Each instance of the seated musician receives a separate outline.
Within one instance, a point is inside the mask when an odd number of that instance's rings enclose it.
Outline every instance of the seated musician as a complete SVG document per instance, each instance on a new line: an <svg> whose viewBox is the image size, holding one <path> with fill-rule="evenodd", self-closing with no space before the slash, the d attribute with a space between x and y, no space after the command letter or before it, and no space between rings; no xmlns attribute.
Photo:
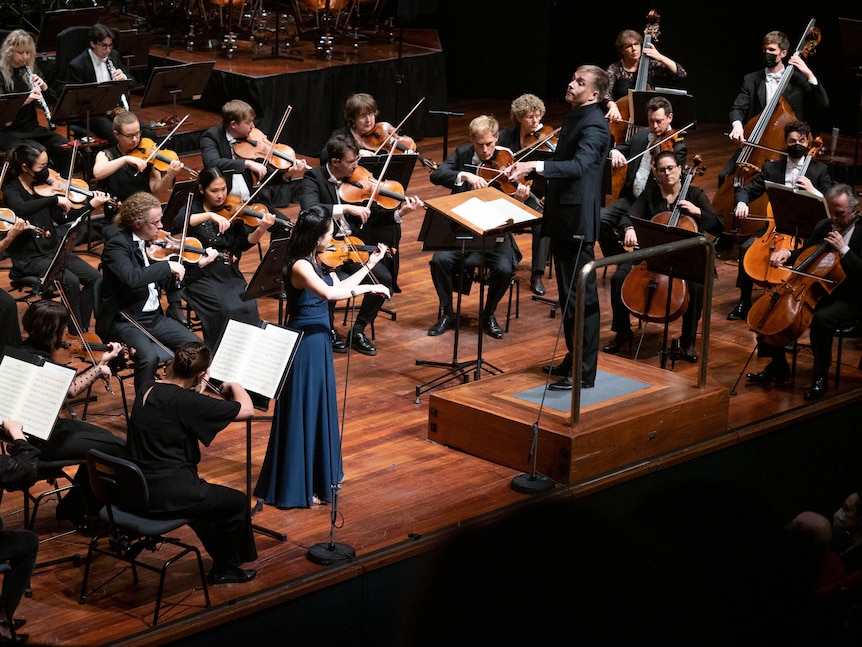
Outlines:
<svg viewBox="0 0 862 647"><path fill-rule="evenodd" d="M355 93L346 100L344 108L344 117L346 125L333 131L330 137L337 135L349 135L356 141L360 151L360 156L369 156L376 153L386 155L393 144L388 136L391 125L385 122L378 123L377 118L379 111L378 105L374 97L367 93ZM327 162L325 147L321 154L321 163ZM402 152L409 154L415 154L415 150L407 149Z"/></svg>
<svg viewBox="0 0 862 647"><path fill-rule="evenodd" d="M793 265L805 250L825 244L840 257L840 267L847 276L832 292L824 295L817 301L809 327L811 347L813 355L812 384L805 394L805 400L821 399L828 390L827 374L832 361L832 343L835 331L842 326L862 317L862 230L857 225L859 201L852 186L837 183L826 190L825 197L830 217L817 223L810 239L798 251L782 250L774 252L770 258L770 264L774 267ZM758 383L781 382L789 379L790 371L785 355L784 347L772 345L761 340L758 346L760 356L771 357L771 361L762 371L746 374L749 381Z"/></svg>
<svg viewBox="0 0 862 647"><path fill-rule="evenodd" d="M246 102L237 99L226 102L222 107L220 125L208 129L201 135L200 146L203 167L216 167L224 173L229 185L229 194L237 196L245 202L255 190L255 186L266 178L270 170L261 161L239 157L234 150L234 144L238 141L245 141L254 129L255 110ZM282 207L296 201L294 180L301 178L309 166L304 160L297 158L295 163L277 177L270 180L255 198L255 202L261 202L276 207ZM288 232L278 223L271 231L272 238L280 238L288 236ZM284 215L274 211L279 217Z"/></svg>
<svg viewBox="0 0 862 647"><path fill-rule="evenodd" d="M387 209L375 203L371 206L344 203L339 194L340 186L357 170L359 159L358 146L351 136L335 135L326 144L328 162L322 165L308 170L300 184L299 199L302 210L317 205L324 207L333 218L340 221L343 234L359 238L367 245L383 244L396 249L400 241L402 218L423 208L423 203L416 197L406 197L397 209ZM347 343L358 352L368 355L377 355L376 347L365 334L365 328L374 321L384 302L384 296L374 293L366 293L363 298L358 314L349 334ZM373 278L366 278L365 282L377 282L391 289L394 283L394 260L389 256L374 267ZM346 275L352 274L362 268L362 264L349 262L341 266L340 271ZM338 338L337 333L332 335L334 351Z"/></svg>
<svg viewBox="0 0 862 647"><path fill-rule="evenodd" d="M240 564L258 559L251 521L251 510L246 494L233 488L208 482L200 478L197 467L201 457L200 445L209 446L219 432L232 422L249 419L255 413L250 396L237 382L225 382L221 387L222 399L203 395L211 359L211 351L199 341L179 345L163 380L149 379L137 393L129 422L127 450L129 459L139 465L146 479L150 495L147 516L185 517L214 562L206 580L211 584L241 583L251 581L256 575L255 569L241 569Z"/></svg>
<svg viewBox="0 0 862 647"><path fill-rule="evenodd" d="M253 227L245 223L241 217L231 221L229 212L219 213L227 198L227 183L221 171L214 167L207 167L197 177L197 190L188 221L187 235L196 239L200 246L214 248L223 257L202 269L203 276L185 288L186 297L201 321L204 341L210 349L214 349L227 322L231 318L256 324L260 320L256 300L242 300L247 283L238 265L242 252L257 244L275 221L275 215L264 211L258 225ZM173 230L181 233L186 221L186 206L183 205L174 220Z"/></svg>
<svg viewBox="0 0 862 647"><path fill-rule="evenodd" d="M643 34L627 28L618 34L615 43L620 59L609 65L606 71L609 78L609 88L602 100L607 102L607 118L611 121L619 121L621 116L617 101L628 96L629 89L634 89L640 62L643 55L649 58L646 81L648 86L655 87L655 82L676 81L687 77L687 72L679 63L660 53L652 41L645 48Z"/></svg>
<svg viewBox="0 0 862 647"><path fill-rule="evenodd" d="M0 358L2 358L5 346L19 347L22 340L18 314L17 301L5 290L0 290ZM14 224L6 231L6 235L0 240L0 256L7 254L8 247L13 242L14 237L9 238L9 232L16 229L16 234L22 232L28 228L28 223L19 217Z"/></svg>
<svg viewBox="0 0 862 647"><path fill-rule="evenodd" d="M637 131L628 142L622 143L612 148L610 153L611 167L616 170L625 167L625 181L616 200L602 209L600 230L598 239L604 258L626 252L620 241L621 230L620 222L628 213L633 203L642 193L648 184L656 185L653 170L653 157L659 150L671 150L678 165L685 166L687 154L687 146L682 137L674 137L663 144L648 151L650 147L668 137L672 130L673 109L669 100L661 96L654 96L647 103L646 108L648 128Z"/></svg>
<svg viewBox="0 0 862 647"><path fill-rule="evenodd" d="M101 339L118 339L134 350L135 386L137 392L143 384L154 379L160 358L167 359L170 351L183 343L200 340L188 328L163 313L159 297L161 288L174 291L185 277L188 283L202 275L202 269L216 258L215 250L211 250L196 264L188 265L188 279L185 264L174 260L151 261L146 252L147 244L155 240L161 230L162 218L161 202L152 194L140 192L127 197L114 220L114 227L109 231L102 255L103 278L101 301L96 323L96 330Z"/></svg>
<svg viewBox="0 0 862 647"><path fill-rule="evenodd" d="M784 125L784 131L787 155L776 160L765 162L762 169L749 184L735 189L735 217L742 219L749 217L749 205L765 193L767 181L801 189L822 196L824 191L832 184L827 165L810 158L810 164L805 165L810 143L810 127L803 122L793 121ZM767 231L765 225L755 236L751 236L740 245L736 286L741 290L738 303L728 315L726 319L735 320L745 319L751 305L752 299L753 281L744 270L744 257L756 239Z"/></svg>
<svg viewBox="0 0 862 647"><path fill-rule="evenodd" d="M482 315L485 333L496 339L501 339L504 333L495 316L496 307L507 291L521 258L521 254L512 234L508 232L492 240L468 243L464 257L459 251L435 251L430 262L431 275L438 297L441 315L437 321L428 331L429 336L439 336L455 326L455 315L452 303L452 291L456 289L457 269L462 263L465 268L479 267L482 262L482 244L487 245L484 255L484 265L488 273L488 290ZM470 122L469 128L470 144L459 146L429 177L433 184L448 187L455 193L484 188L490 185L477 171L480 163L492 161L498 150L499 123L491 115L481 115ZM514 197L523 202L529 195L529 187L519 183Z"/></svg>
<svg viewBox="0 0 862 647"><path fill-rule="evenodd" d="M530 147L537 139L545 139L539 133L544 133L542 119L545 113L545 104L540 98L532 94L524 94L513 100L510 109L510 116L514 125L501 130L499 134L498 145L517 151ZM546 292L542 279L549 257L550 238L542 236L542 227L540 222L532 227L532 244L530 288L535 295L542 296ZM532 208L542 211L537 199L545 196L545 177L534 173L530 175L532 195L525 203ZM516 156L522 161L547 158L554 149L550 141L544 145L537 148L531 154Z"/></svg>
<svg viewBox="0 0 862 647"><path fill-rule="evenodd" d="M63 234L56 224L69 223L92 209L102 206L108 199L107 194L97 191L81 209L73 209L71 200L63 195L41 195L36 192L45 187L49 178L48 155L44 147L35 141L19 143L9 154L9 170L13 177L3 188L6 205L19 217L40 230L12 228L6 236L13 238L8 248L13 267L11 275L43 277L50 266L62 242ZM84 329L88 330L94 307L94 301L101 278L98 270L71 252L67 257L65 268L56 275L61 281L77 320ZM74 332L74 327L70 319L69 329Z"/></svg>
<svg viewBox="0 0 862 647"><path fill-rule="evenodd" d="M638 241L632 220L636 218L648 220L659 213L672 212L677 203L682 214L696 220L698 231L716 235L722 231L723 222L706 195L700 188L690 185L686 196L680 200L682 167L678 164L674 152L664 151L656 155L653 161L653 173L657 181L649 184L634 203L629 214L622 218L620 225L624 230L624 244L628 247L637 247ZM626 262L618 265L611 282L612 329L616 334L613 340L602 348L605 353L618 353L623 345L630 344L633 337L628 309L623 303L621 295L623 282L632 270L632 263ZM695 343L697 328L703 304L703 284L688 281L690 296L689 304L683 316L680 344L683 360L696 363Z"/></svg>
<svg viewBox="0 0 862 647"><path fill-rule="evenodd" d="M30 93L25 103L9 126L0 126L0 150L8 151L24 140L38 141L48 150L50 159L57 169L64 174L68 173L72 159L71 149L67 147L69 141L60 134L40 124L36 106L47 106L47 100L44 93L48 91L48 85L39 75L36 66L36 47L32 36L21 28L10 32L0 47L0 74L2 74L2 93Z"/></svg>

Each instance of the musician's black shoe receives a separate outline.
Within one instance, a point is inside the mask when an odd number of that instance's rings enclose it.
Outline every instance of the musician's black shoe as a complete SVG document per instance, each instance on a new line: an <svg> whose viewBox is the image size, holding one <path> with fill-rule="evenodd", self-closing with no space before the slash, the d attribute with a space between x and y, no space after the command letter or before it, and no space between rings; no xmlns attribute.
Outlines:
<svg viewBox="0 0 862 647"><path fill-rule="evenodd" d="M567 355L559 365L544 365L542 370L552 376L559 377L569 376L571 374L572 366L571 356Z"/></svg>
<svg viewBox="0 0 862 647"><path fill-rule="evenodd" d="M694 340L684 339L680 338L680 346L682 350L681 358L685 361L692 363L696 363L698 361L698 357L696 353L695 344Z"/></svg>
<svg viewBox="0 0 862 647"><path fill-rule="evenodd" d="M757 383L784 382L789 378L790 372L789 367L785 364L777 364L771 361L761 372L753 373L747 373L746 377L751 382Z"/></svg>
<svg viewBox="0 0 862 647"><path fill-rule="evenodd" d="M549 385L549 390L558 391L570 391L573 385L571 377L568 376ZM594 382L590 382L582 381L581 384L581 389L594 388Z"/></svg>
<svg viewBox="0 0 862 647"><path fill-rule="evenodd" d="M733 309L727 316L727 320L742 320L746 319L747 314L750 309L750 303L746 303L740 300Z"/></svg>
<svg viewBox="0 0 862 647"><path fill-rule="evenodd" d="M188 320L181 306L181 303L176 301L170 301L168 305L166 312L167 315L183 325L184 326L188 326Z"/></svg>
<svg viewBox="0 0 862 647"><path fill-rule="evenodd" d="M603 352L611 354L617 354L626 345L630 351L634 335L630 328L623 331L617 332L614 339L602 348Z"/></svg>
<svg viewBox="0 0 862 647"><path fill-rule="evenodd" d="M538 296L543 296L546 292L545 288L542 281L543 272L532 272L530 280L530 288L532 292Z"/></svg>
<svg viewBox="0 0 862 647"><path fill-rule="evenodd" d="M504 336L504 332L497 321L493 313L485 316L485 330L488 335L496 339L500 339Z"/></svg>
<svg viewBox="0 0 862 647"><path fill-rule="evenodd" d="M455 322L455 318L454 314L443 314L438 320L426 333L430 336L438 336L450 329L454 327Z"/></svg>
<svg viewBox="0 0 862 647"><path fill-rule="evenodd" d="M345 341L337 331L333 329L330 330L330 335L332 347L332 351L335 353L343 354L347 352L347 346Z"/></svg>
<svg viewBox="0 0 862 647"><path fill-rule="evenodd" d="M815 378L810 389L806 391L804 396L805 400L810 400L821 399L825 394L828 389L828 383L826 378Z"/></svg>
<svg viewBox="0 0 862 647"><path fill-rule="evenodd" d="M377 354L377 349L362 331L360 331L353 329L350 334L348 340L350 347L365 355L373 356Z"/></svg>

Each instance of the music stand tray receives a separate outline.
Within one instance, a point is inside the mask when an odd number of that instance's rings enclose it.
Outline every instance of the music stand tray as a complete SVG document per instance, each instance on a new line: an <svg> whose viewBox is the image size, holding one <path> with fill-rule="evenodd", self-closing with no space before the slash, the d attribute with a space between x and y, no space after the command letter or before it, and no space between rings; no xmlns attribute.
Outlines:
<svg viewBox="0 0 862 647"><path fill-rule="evenodd" d="M29 96L29 92L22 92L20 93L9 93L0 95L0 126L7 127L12 123L20 110Z"/></svg>
<svg viewBox="0 0 862 647"><path fill-rule="evenodd" d="M381 181L388 180L398 181L406 191L410 180L418 158L418 155L408 154L392 154L385 177L380 177L379 173L383 170L388 156L379 154L371 156L361 156L359 159L359 164L371 172L374 177Z"/></svg>
<svg viewBox="0 0 862 647"><path fill-rule="evenodd" d="M776 226L776 231L805 239L810 238L815 226L819 221L829 217L829 213L825 198L798 188L788 187L782 184L765 181L766 191L772 208Z"/></svg>
<svg viewBox="0 0 862 647"><path fill-rule="evenodd" d="M106 115L118 105L122 95L128 93L132 83L128 80L97 83L79 84L68 84L64 87L58 100L53 110L53 122L60 124L75 121L84 121L89 122L90 115Z"/></svg>
<svg viewBox="0 0 862 647"><path fill-rule="evenodd" d="M173 104L172 119L176 122L176 103L183 101L194 101L200 99L215 65L214 60L205 62L192 63L170 66L155 67L152 72L147 82L141 102L141 108L169 103Z"/></svg>

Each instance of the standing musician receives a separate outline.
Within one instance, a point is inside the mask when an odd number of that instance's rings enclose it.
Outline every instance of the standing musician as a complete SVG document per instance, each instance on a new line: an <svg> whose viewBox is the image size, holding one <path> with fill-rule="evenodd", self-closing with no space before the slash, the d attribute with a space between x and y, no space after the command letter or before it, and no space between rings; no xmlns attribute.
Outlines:
<svg viewBox="0 0 862 647"><path fill-rule="evenodd" d="M786 156L782 156L779 160L765 162L762 169L747 186L735 188L735 216L740 219L749 217L749 205L765 193L767 181L801 189L821 196L832 183L827 165L817 161L811 161L804 175L801 174L809 148L810 128L805 122L794 121L785 125L784 129L786 148ZM744 269L743 259L756 239L765 233L766 225L755 236L751 236L740 245L736 286L740 289L740 300L727 316L729 320L745 319L752 303L753 282Z"/></svg>
<svg viewBox="0 0 862 647"><path fill-rule="evenodd" d="M845 184L835 184L824 192L830 216L816 225L812 235L802 248L793 252L783 249L775 252L770 258L770 264L774 267L794 264L804 250L824 243L840 256L840 265L847 277L832 291L818 300L814 309L809 328L813 362L811 387L805 393L805 400L821 399L828 390L827 374L832 360L832 343L835 332L838 328L862 317L862 230L857 224L859 201L853 188ZM760 341L758 348L761 356L771 357L771 362L760 372L747 374L747 380L757 383L783 382L791 375L783 347L773 346Z"/></svg>
<svg viewBox="0 0 862 647"><path fill-rule="evenodd" d="M0 127L0 150L7 151L23 140L33 140L41 143L48 150L51 161L67 172L71 162L71 151L66 138L50 129L40 125L37 113L37 105L48 107L44 94L48 89L48 85L39 75L35 65L36 51L34 39L26 31L19 29L11 32L0 47L0 70L3 93L31 93L10 126Z"/></svg>
<svg viewBox="0 0 862 647"><path fill-rule="evenodd" d="M515 151L519 151L544 138L545 130L552 130L541 123L545 113L545 104L540 98L532 94L523 94L513 101L510 108L510 117L514 125L501 130L499 134L498 145ZM540 223L532 226L532 243L530 288L533 293L539 296L544 295L546 291L542 281L545 268L548 263L550 239L542 235L542 227ZM533 173L530 178L532 195L524 203L536 210L542 210L536 197L540 199L545 195L545 181L543 177ZM549 143L538 148L532 153L520 158L526 160L547 158L553 149L553 144Z"/></svg>
<svg viewBox="0 0 862 647"><path fill-rule="evenodd" d="M141 192L129 196L123 203L114 220L115 228L106 232L106 242L102 253L103 287L95 329L101 338L119 339L135 350L135 387L138 392L142 385L154 379L160 358L160 344L171 351L181 344L200 340L189 329L162 312L159 296L159 287L176 291L179 282L186 278L186 266L175 259L151 262L146 252L147 244L155 240L161 229L162 217L161 202L152 194ZM189 265L188 283L202 275L202 268L217 258L214 249L209 251L197 264Z"/></svg>
<svg viewBox="0 0 862 647"><path fill-rule="evenodd" d="M218 212L224 207L227 196L227 184L223 173L215 167L207 167L197 177L197 192L188 221L187 235L196 239L202 247L214 249L224 256L202 269L203 276L186 287L185 294L201 321L204 341L210 349L214 349L228 320L232 318L256 324L260 320L256 300L245 301L241 298L247 284L238 264L242 252L259 243L265 232L273 226L276 217L271 213L264 211L257 227L248 226L240 216L230 221L230 214L223 215ZM173 231L182 231L186 221L187 206L183 205L174 220Z"/></svg>
<svg viewBox="0 0 862 647"><path fill-rule="evenodd" d="M759 115L772 100L785 70L784 60L791 45L786 35L780 31L771 31L764 36L762 46L764 67L754 72L745 75L739 92L733 103L730 111L731 131L729 136L734 142L741 143L745 140L744 125ZM786 63L798 70L799 74L793 74L782 96L792 110L796 119L803 120L806 101L822 108L828 107L829 100L825 90L802 57L795 54ZM723 183L725 178L735 172L739 149L734 154L719 175L719 187Z"/></svg>
<svg viewBox="0 0 862 647"><path fill-rule="evenodd" d="M269 172L266 165L253 159L243 159L234 153L234 144L249 137L254 127L255 111L247 102L236 99L226 102L221 108L221 125L207 129L201 136L200 147L203 167L215 167L222 171L229 180L229 194L238 196L242 201L247 200L254 191L255 185L263 181ZM307 162L297 158L295 164L280 174L280 178L275 178L262 189L258 201L277 206L283 206L298 200L294 194L296 183L292 181L301 178L308 168ZM278 223L271 232L273 237L278 238L286 237L289 233ZM283 214L275 213L283 218Z"/></svg>
<svg viewBox="0 0 862 647"><path fill-rule="evenodd" d="M33 141L25 141L16 146L9 154L10 170L13 177L4 188L4 197L7 205L19 218L40 229L44 235L29 228L20 230L13 227L6 236L13 238L7 251L12 259L12 275L42 277L49 268L64 236L56 225L73 221L88 210L102 206L109 196L97 190L81 210L73 210L71 199L61 195L42 196L37 191L38 187L46 184L49 177L48 154L43 145ZM93 313L95 300L101 277L99 271L72 253L68 256L64 269L58 276L62 283L77 321L87 330ZM76 332L70 317L69 331Z"/></svg>
<svg viewBox="0 0 862 647"><path fill-rule="evenodd" d="M680 201L682 168L674 152L666 151L657 154L653 160L652 172L657 182L651 182L633 204L630 212L621 219L621 226L625 232L624 243L626 247L637 247L638 241L632 220L636 218L648 220L660 213L672 212L678 204L681 213L694 219L697 224L698 231L717 235L722 231L723 221L704 192L698 187L690 185L686 196ZM628 310L621 297L622 285L632 268L632 263L626 262L618 265L611 282L612 329L616 334L614 339L602 348L604 352L614 354L633 339ZM703 284L688 281L690 296L689 304L683 316L680 344L683 360L696 363L695 342L697 328L703 304Z"/></svg>
<svg viewBox="0 0 862 647"><path fill-rule="evenodd" d="M425 207L417 197L406 197L399 207L393 210L374 203L369 207L364 204L345 204L340 196L339 189L357 170L359 159L359 148L351 136L335 135L326 143L327 162L318 167L309 169L300 184L299 201L303 210L319 204L335 219L342 221L340 226L346 235L358 237L367 245L383 245L397 248L400 241L402 218ZM384 296L378 292L368 292L363 298L358 314L346 342L361 354L376 355L376 347L364 333L366 326L374 321L384 302ZM375 280L387 288L393 289L397 267L393 258L385 258L374 267L373 279L367 277L363 282L370 283ZM341 267L342 273L351 274L363 268L362 264L347 263ZM332 335L333 347L335 351L338 337L337 333Z"/></svg>
<svg viewBox="0 0 862 647"><path fill-rule="evenodd" d="M654 86L655 79L672 81L684 79L688 74L681 65L658 51L651 41L645 49L643 45L643 34L627 28L618 34L615 45L621 59L610 64L606 70L609 80L608 90L604 93L602 100L607 102L607 110L606 117L611 121L618 121L622 118L616 101L628 95L629 88L633 90L642 54L649 58L647 77L647 85Z"/></svg>
<svg viewBox="0 0 862 647"><path fill-rule="evenodd" d="M551 239L551 249L556 267L558 294L565 313L563 325L568 353L559 365L545 367L546 372L563 378L548 387L554 390L571 390L572 378L576 289L573 280L583 266L595 259L594 247L599 232L604 162L613 143L607 121L598 102L607 92L608 75L600 68L591 64L578 67L567 87L565 99L572 107L561 129L557 149L549 161L517 162L508 172L509 178L514 180L534 171L544 176L548 182L543 225L545 232ZM594 272L588 280L585 297L584 346L581 359L582 388L594 387L597 372L600 326L599 300Z"/></svg>
<svg viewBox="0 0 862 647"><path fill-rule="evenodd" d="M617 199L602 209L599 242L604 257L620 254L626 251L620 241L621 220L626 217L634 202L642 193L647 185L655 185L655 176L653 172L653 157L662 150L672 150L677 165L685 166L687 155L687 145L682 137L675 137L648 151L650 147L668 137L672 132L673 109L669 100L662 96L654 96L646 104L648 128L637 131L630 141L615 146L610 152L611 166L616 169L626 166L626 176L624 184ZM630 164L627 160L639 156Z"/></svg>
<svg viewBox="0 0 862 647"><path fill-rule="evenodd" d="M510 231L494 238L492 247L484 248L490 241L480 240L467 246L466 253L462 256L461 251L435 251L430 262L431 277L438 296L441 315L437 321L428 331L429 336L439 336L456 325L456 319L452 304L452 293L457 287L454 282L459 279L458 267L470 268L482 267L484 257L484 267L488 272L488 290L482 318L485 332L492 338L501 339L504 333L495 316L496 307L507 291L522 256L515 240ZM450 188L454 194L487 187L490 183L478 173L478 167L484 163L492 163L498 151L513 152L498 146L499 123L492 115L481 115L472 120L469 125L470 144L459 146L429 177L433 184ZM524 203L529 196L529 187L519 181L514 198Z"/></svg>

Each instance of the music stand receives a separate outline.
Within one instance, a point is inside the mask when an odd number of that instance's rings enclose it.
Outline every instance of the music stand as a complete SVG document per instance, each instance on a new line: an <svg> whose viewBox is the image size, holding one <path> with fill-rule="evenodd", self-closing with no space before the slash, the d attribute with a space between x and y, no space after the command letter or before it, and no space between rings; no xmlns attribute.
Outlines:
<svg viewBox="0 0 862 647"><path fill-rule="evenodd" d="M522 229L541 219L542 215L495 188L487 187L479 190L456 193L426 201L427 210L418 238L423 244L423 251L460 249L462 259L458 270L459 284L456 304L453 355L451 362L431 361L416 359L416 365L435 366L448 369L443 375L416 387L416 400L418 404L421 394L459 377L466 383L469 379L469 369L475 368L474 379L479 381L482 369L493 374L502 372L482 358L482 351L485 323L484 318L485 256L487 239ZM481 252L481 261L478 269L480 278L479 309L480 317L476 360L458 361L461 298L464 288L464 274L463 259L468 249L468 242L472 242L468 250Z"/></svg>
<svg viewBox="0 0 862 647"><path fill-rule="evenodd" d="M7 127L12 123L20 110L29 96L29 92L22 92L20 93L9 93L0 95L0 126Z"/></svg>
<svg viewBox="0 0 862 647"><path fill-rule="evenodd" d="M105 10L102 6L74 9L64 9L45 12L38 34L36 45L36 52L47 52L57 50L57 35L68 27L91 26L99 22Z"/></svg>
<svg viewBox="0 0 862 647"><path fill-rule="evenodd" d="M173 227L173 222L182 207L187 205L189 194L195 190L197 183L197 179L190 179L174 183L170 197L163 210L162 223L162 228L172 233L176 233Z"/></svg>
<svg viewBox="0 0 862 647"><path fill-rule="evenodd" d="M284 325L284 305L287 299L283 278L284 267L289 239L285 238L273 240L255 272L241 296L242 301L247 301L277 294L279 299L278 312L278 319L279 325Z"/></svg>
<svg viewBox="0 0 862 647"><path fill-rule="evenodd" d="M388 180L398 181L406 191L413 171L419 155L407 154L395 154L391 156L389 165L387 169L385 177L380 177L379 174L383 169L386 164L387 158L387 154L379 154L371 156L361 156L359 159L359 165L370 171L372 175L381 181Z"/></svg>
<svg viewBox="0 0 862 647"><path fill-rule="evenodd" d="M177 102L184 101L194 101L200 99L215 65L214 61L190 63L172 66L155 67L148 80L141 102L141 108L168 103L172 103L172 116L162 120L169 125L177 123Z"/></svg>
<svg viewBox="0 0 862 647"><path fill-rule="evenodd" d="M83 223L82 218L78 217L71 225L64 235L63 239L59 245L51 262L45 273L40 280L40 285L33 289L34 295L40 295L44 293L48 287L53 286L55 278L65 269L69 255L72 254L80 228Z"/></svg>
<svg viewBox="0 0 862 647"><path fill-rule="evenodd" d="M838 17L839 29L842 52L842 60L846 62L849 69L853 71L858 79L862 78L862 20L858 20ZM859 161L860 136L862 136L862 93L857 106L857 123L855 139L853 175L852 185L855 186Z"/></svg>
<svg viewBox="0 0 862 647"><path fill-rule="evenodd" d="M799 238L806 239L810 238L816 224L825 218L829 218L829 211L825 198L804 190L769 181L765 181L766 190L775 220L775 228L778 233L792 235Z"/></svg>
<svg viewBox="0 0 862 647"><path fill-rule="evenodd" d="M54 107L52 117L54 122L58 124L69 124L70 122L84 120L85 128L89 131L91 114L106 115L120 103L120 97L128 92L132 82L126 80L97 83L77 84L66 84L63 89Z"/></svg>
<svg viewBox="0 0 862 647"><path fill-rule="evenodd" d="M673 122L680 128L684 125L691 124L686 130L693 130L697 121L696 116L694 97L681 90L663 88L661 91L630 91L631 117L633 124L644 128L648 127L646 104L654 97L661 96L667 99L672 105Z"/></svg>
<svg viewBox="0 0 862 647"><path fill-rule="evenodd" d="M708 255L702 246L672 251L645 259L650 272L668 276L672 283L674 279L699 283L703 283ZM635 229L640 249L644 249L700 236L697 232L637 218L633 218L632 223ZM665 316L660 365L663 370L670 355L672 362L672 368L677 357L672 356L668 347L668 339L669 317ZM666 310L669 315L671 293L669 289Z"/></svg>

